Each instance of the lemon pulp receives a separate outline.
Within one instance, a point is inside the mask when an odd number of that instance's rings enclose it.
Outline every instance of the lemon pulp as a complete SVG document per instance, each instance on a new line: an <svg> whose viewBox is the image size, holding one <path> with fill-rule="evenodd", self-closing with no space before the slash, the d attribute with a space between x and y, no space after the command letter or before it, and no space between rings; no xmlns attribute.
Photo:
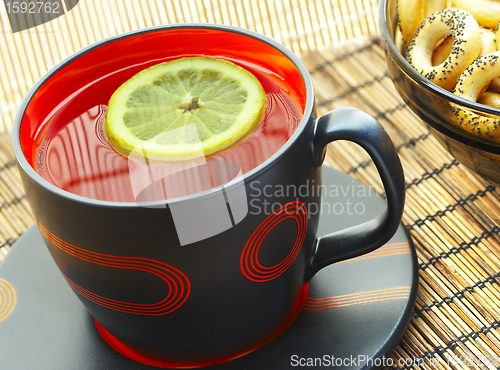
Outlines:
<svg viewBox="0 0 500 370"><path fill-rule="evenodd" d="M136 74L117 89L109 101L104 127L108 140L115 150L126 157L132 152L137 152L151 159L175 161L210 155L228 147L250 132L261 120L266 108L266 94L259 81L254 75L245 69L223 59L203 57L186 57L158 64Z"/></svg>

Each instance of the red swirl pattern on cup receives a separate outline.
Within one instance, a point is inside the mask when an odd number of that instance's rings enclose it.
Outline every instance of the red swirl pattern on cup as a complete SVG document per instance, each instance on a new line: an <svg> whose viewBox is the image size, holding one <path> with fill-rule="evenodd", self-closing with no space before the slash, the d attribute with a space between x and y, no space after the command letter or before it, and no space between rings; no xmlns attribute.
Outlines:
<svg viewBox="0 0 500 370"><path fill-rule="evenodd" d="M47 239L55 246L65 252L75 257L88 262L104 266L115 268L143 271L156 276L163 280L168 288L168 295L161 301L154 303L144 304L127 302L111 299L91 292L78 285L67 277L64 276L69 284L78 294L92 302L101 306L114 310L122 312L140 315L149 315L153 316L164 315L176 310L184 304L188 297L191 289L189 279L179 270L165 263L146 258L138 257L128 257L108 255L89 251L75 246L59 238L46 229L43 225L38 222L38 226L43 236Z"/></svg>
<svg viewBox="0 0 500 370"><path fill-rule="evenodd" d="M266 282L274 279L286 271L294 261L299 253L305 238L308 222L308 216L305 204L299 201L293 201L284 205L267 217L254 232L249 239L243 250L240 261L241 272L250 280L257 282ZM296 221L298 226L297 235L294 245L289 253L279 264L270 267L264 266L259 262L258 255L261 246L266 237L272 229L282 222L288 219L292 219Z"/></svg>

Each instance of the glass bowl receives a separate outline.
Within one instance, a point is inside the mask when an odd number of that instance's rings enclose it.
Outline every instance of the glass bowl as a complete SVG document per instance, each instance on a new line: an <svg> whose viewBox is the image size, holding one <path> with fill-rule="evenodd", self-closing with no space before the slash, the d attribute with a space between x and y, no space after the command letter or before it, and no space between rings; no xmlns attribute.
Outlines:
<svg viewBox="0 0 500 370"><path fill-rule="evenodd" d="M500 183L500 144L492 142L461 129L453 124L454 116L451 106L455 106L468 112L477 114L500 121L500 110L461 98L429 81L425 78L407 62L396 45L396 32L398 27L397 10L397 0L381 0L379 7L379 27L383 43L385 48L389 74L399 95L408 106L428 127L430 131L447 151L460 162L476 173L493 182Z"/></svg>

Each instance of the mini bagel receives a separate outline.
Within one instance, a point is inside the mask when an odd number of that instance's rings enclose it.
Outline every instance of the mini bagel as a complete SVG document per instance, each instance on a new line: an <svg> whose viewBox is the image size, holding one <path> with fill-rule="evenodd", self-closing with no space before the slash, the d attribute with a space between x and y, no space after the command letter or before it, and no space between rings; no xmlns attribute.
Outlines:
<svg viewBox="0 0 500 370"><path fill-rule="evenodd" d="M494 108L499 109L500 109L500 94L491 92L486 92L478 99L478 103L485 105L488 105Z"/></svg>
<svg viewBox="0 0 500 370"><path fill-rule="evenodd" d="M407 59L410 64L426 78L445 89L450 90L454 87L458 77L465 69L479 54L481 50L481 33L479 25L471 15L464 11L456 9L446 9L433 14L425 19L420 25L415 33L407 52ZM435 66L432 65L432 56L435 45L442 39L452 34L453 42L450 55L444 62Z"/></svg>
<svg viewBox="0 0 500 370"><path fill-rule="evenodd" d="M487 28L481 27L481 40L482 48L480 54L480 55L484 55L497 51L495 33L491 30ZM482 92L477 96L481 97L486 90L490 88L489 87L494 80L492 80L488 85L484 86ZM490 104L485 104L488 105Z"/></svg>
<svg viewBox="0 0 500 370"><path fill-rule="evenodd" d="M458 96L473 101L477 101L480 94L489 83L494 79L500 76L500 51L481 56L474 60L471 65L466 68L457 80L457 84L454 93ZM492 115L478 114L472 111L452 103L452 110L454 113L455 124L463 129L481 137L498 142L500 142L500 117Z"/></svg>
<svg viewBox="0 0 500 370"><path fill-rule="evenodd" d="M422 21L428 16L440 10L445 9L446 5L446 0L398 0L397 5L398 9L399 25L404 40L407 46L409 45L415 32Z"/></svg>
<svg viewBox="0 0 500 370"><path fill-rule="evenodd" d="M487 91L490 92L496 93L500 93L500 78L496 78L492 80L489 85Z"/></svg>
<svg viewBox="0 0 500 370"><path fill-rule="evenodd" d="M500 20L500 2L496 1L488 0L452 0L452 6L458 8L462 9L474 16L474 17L480 25L485 27L494 29L498 24Z"/></svg>
<svg viewBox="0 0 500 370"><path fill-rule="evenodd" d="M451 52L453 44L453 39L451 35L449 35L436 44L433 52L432 59L432 65L438 65L442 63L447 59ZM482 27L481 28L481 48L480 55L488 54L497 50L496 45L496 41L495 34L492 30Z"/></svg>
<svg viewBox="0 0 500 370"><path fill-rule="evenodd" d="M431 61L433 66L434 66L438 65L442 63L447 59L451 52L453 44L453 36L449 35L443 39L439 42L436 45L434 49Z"/></svg>
<svg viewBox="0 0 500 370"><path fill-rule="evenodd" d="M497 51L496 41L496 37L495 32L487 28L481 28L481 43L482 47L481 50L480 55L484 55Z"/></svg>

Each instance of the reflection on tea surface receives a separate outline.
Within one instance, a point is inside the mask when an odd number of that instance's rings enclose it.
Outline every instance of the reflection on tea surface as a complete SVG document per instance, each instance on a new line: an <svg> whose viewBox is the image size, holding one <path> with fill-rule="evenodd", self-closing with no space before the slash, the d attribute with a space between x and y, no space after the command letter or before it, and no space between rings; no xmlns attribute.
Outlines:
<svg viewBox="0 0 500 370"><path fill-rule="evenodd" d="M115 152L107 141L103 131L103 124L106 112L106 105L101 105L93 107L69 123L61 125L62 129L50 140L44 142L40 147L35 168L38 173L57 187L80 196L101 200L121 202L136 202L142 200L137 198L142 189L138 182L144 182L143 175L151 174L151 183L157 178L169 178L176 181L163 181L163 191L156 191L148 195L147 201L175 198L207 190L220 185L230 179L216 180L221 176L212 170L221 166L206 165L215 162L226 162L231 166L236 163L243 174L248 172L268 159L282 147L294 132L299 122L299 117L287 95L280 91L267 93L267 109L262 121L251 134L235 145L213 156L186 163L166 165L128 159ZM160 177L152 173L161 173Z"/></svg>

